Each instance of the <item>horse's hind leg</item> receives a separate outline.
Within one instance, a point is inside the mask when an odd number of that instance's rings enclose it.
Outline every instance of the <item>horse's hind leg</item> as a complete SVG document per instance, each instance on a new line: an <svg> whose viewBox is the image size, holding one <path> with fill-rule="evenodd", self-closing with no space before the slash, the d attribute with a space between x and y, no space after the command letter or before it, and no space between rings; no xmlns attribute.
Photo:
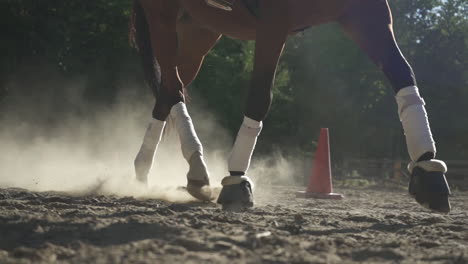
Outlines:
<svg viewBox="0 0 468 264"><path fill-rule="evenodd" d="M137 10L144 10L143 18L140 13L140 19L145 19L148 31L141 34L149 34L146 45L139 44L138 46L150 47L147 56L154 56L155 60L159 63L161 72L161 82L158 89L154 91L157 98L155 106L153 110L153 118L145 136L144 141L135 161L135 169L139 180L145 182L149 171L152 165L152 160L161 136L167 117L170 115L174 121L180 138L183 156L191 165L194 163L200 167L197 171L202 174L203 180L203 184L198 184L196 189L200 190L197 197L201 199L210 199L211 194L203 195L201 191L205 185L209 185L208 173L202 157L203 150L200 142L196 134L190 117L184 102L183 84L179 76L177 64L178 43L177 30L177 19L179 8L177 1L154 0L139 0L136 5ZM154 70L152 65L146 63L150 68L147 72ZM152 87L158 87L158 85L152 85ZM194 158L197 162L193 162ZM155 80L158 78L151 78Z"/></svg>
<svg viewBox="0 0 468 264"><path fill-rule="evenodd" d="M205 56L215 44L221 35L199 27L189 20L179 21L177 26L178 38L178 51L177 66L180 78L185 86L188 86L195 78L203 62ZM209 178L208 171L202 156L203 153L201 149L190 155L184 155L188 157L189 166L189 170L187 174L187 189L190 194L195 197L202 200L207 200L211 198L211 194L208 188L202 187L209 184ZM186 140L183 135L188 131L176 121L182 145ZM189 138L197 135L193 131L193 135L188 137ZM183 150L187 147L182 146Z"/></svg>
<svg viewBox="0 0 468 264"><path fill-rule="evenodd" d="M448 212L450 208L447 197L450 192L445 178L446 166L442 161L434 160L436 150L423 100L418 91L413 71L399 49L393 33L391 13L387 1L381 0L368 0L350 8L339 21L347 34L360 45L376 65L380 67L389 80L395 90L399 116L405 133L408 151L412 161L409 168L412 174L410 185L410 192L418 202L431 209L441 212Z"/></svg>
<svg viewBox="0 0 468 264"><path fill-rule="evenodd" d="M185 18L178 22L177 28L178 38L178 53L177 64L179 75L185 87L189 86L198 74L204 59L206 55L212 48L220 38L221 34L210 31L199 26L192 22L190 18Z"/></svg>

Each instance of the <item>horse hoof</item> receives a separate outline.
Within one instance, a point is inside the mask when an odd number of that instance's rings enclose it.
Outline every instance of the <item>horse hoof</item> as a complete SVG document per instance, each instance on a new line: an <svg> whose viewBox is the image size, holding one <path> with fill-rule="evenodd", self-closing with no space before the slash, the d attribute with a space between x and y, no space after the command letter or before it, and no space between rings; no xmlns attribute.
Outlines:
<svg viewBox="0 0 468 264"><path fill-rule="evenodd" d="M196 180L191 180L189 179L187 184L187 188L188 193L197 199L203 201L209 201L213 199L212 194L211 188L210 187L209 182Z"/></svg>
<svg viewBox="0 0 468 264"><path fill-rule="evenodd" d="M446 169L443 163L445 169L440 169L432 171L423 168L423 167L430 168L433 164L429 166L419 166L417 164L410 169L411 173L411 177L409 187L409 193L414 197L416 201L424 207L439 213L449 213L451 209L450 203L449 201L450 189L445 176ZM427 161L428 162L435 162L435 160Z"/></svg>
<svg viewBox="0 0 468 264"><path fill-rule="evenodd" d="M222 183L223 187L220 193L218 198L217 203L222 205L222 210L233 211L242 211L247 209L253 207L253 195L252 188L253 186L249 178L245 176L228 176L223 179Z"/></svg>
<svg viewBox="0 0 468 264"><path fill-rule="evenodd" d="M421 205L426 208L436 212L443 213L449 213L451 209L450 203L448 197L448 195L442 194L441 194L420 193L414 195L415 200Z"/></svg>
<svg viewBox="0 0 468 264"><path fill-rule="evenodd" d="M148 186L148 183L147 178L142 178L136 177L137 182L144 185L144 186Z"/></svg>
<svg viewBox="0 0 468 264"><path fill-rule="evenodd" d="M208 171L201 152L197 151L193 153L189 161L189 170L187 174L187 179L188 181L187 186L187 190L191 195L199 200L204 201L208 201L212 200L212 192L210 186L209 176Z"/></svg>

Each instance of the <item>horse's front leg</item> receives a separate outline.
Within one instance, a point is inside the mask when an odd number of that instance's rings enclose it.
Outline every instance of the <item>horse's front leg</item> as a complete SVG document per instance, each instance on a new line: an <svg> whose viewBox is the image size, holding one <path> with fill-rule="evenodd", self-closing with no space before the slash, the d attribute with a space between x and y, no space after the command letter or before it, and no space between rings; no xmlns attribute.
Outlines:
<svg viewBox="0 0 468 264"><path fill-rule="evenodd" d="M180 140L183 155L189 164L190 168L187 174L188 181L187 190L195 197L202 200L207 200L211 199L211 192L209 188L209 178L208 171L203 158L203 149L196 133L190 116L188 112L184 101L183 84L179 77L177 65L177 56L178 50L176 24L177 26L177 16L179 9L177 2L173 1L142 0L141 3L146 15L151 42L152 50L160 66L161 72L161 85L158 91L155 91L157 98L153 113L153 118L147 131L140 151L135 161L135 167L138 179L143 182L146 182L148 173L151 168L153 157L157 148L167 117L170 115L174 121Z"/></svg>
<svg viewBox="0 0 468 264"><path fill-rule="evenodd" d="M284 16L284 8L280 8L276 2L264 1L261 8L262 14L257 32L255 51L255 60L253 73L244 120L239 130L228 161L228 168L230 176L225 177L222 181L223 188L218 199L218 203L222 204L224 209L234 210L247 208L253 206L253 186L252 182L246 174L249 168L252 154L263 125L262 122L268 113L272 99L271 91L279 58L282 52L286 38L287 38L288 28L286 23L287 19L278 19L276 18Z"/></svg>

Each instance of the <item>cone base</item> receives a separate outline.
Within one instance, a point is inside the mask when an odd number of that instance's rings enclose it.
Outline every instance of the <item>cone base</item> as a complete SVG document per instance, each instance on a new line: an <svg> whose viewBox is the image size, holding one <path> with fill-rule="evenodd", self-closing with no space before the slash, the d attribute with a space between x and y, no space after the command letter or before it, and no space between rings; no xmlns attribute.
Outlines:
<svg viewBox="0 0 468 264"><path fill-rule="evenodd" d="M297 197L300 198L310 198L323 199L340 200L344 198L345 197L341 194L335 193L323 193L313 192L299 191L301 192L297 192Z"/></svg>

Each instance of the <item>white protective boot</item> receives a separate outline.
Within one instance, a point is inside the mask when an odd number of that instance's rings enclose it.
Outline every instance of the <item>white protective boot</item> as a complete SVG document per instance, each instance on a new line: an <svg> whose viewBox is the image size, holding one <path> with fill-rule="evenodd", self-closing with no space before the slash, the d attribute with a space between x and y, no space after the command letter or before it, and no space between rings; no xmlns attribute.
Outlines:
<svg viewBox="0 0 468 264"><path fill-rule="evenodd" d="M404 131L409 154L412 161L417 161L424 153L431 152L435 157L436 150L435 143L432 136L428 119L427 113L424 107L425 103L423 99L420 95L417 86L410 86L400 90L396 95L396 99L398 106L398 112Z"/></svg>
<svg viewBox="0 0 468 264"><path fill-rule="evenodd" d="M245 116L236 138L231 154L228 161L228 170L232 173L237 173L244 174L248 171L252 155L259 135L263 125L261 121L257 121ZM217 202L223 205L223 208L229 210L241 210L253 206L253 185L251 180L245 175L239 176L227 176L222 181L223 188L220 194Z"/></svg>
<svg viewBox="0 0 468 264"><path fill-rule="evenodd" d="M135 169L136 175L136 179L142 183L147 184L148 179L148 175L153 163L154 156L157 150L159 142L160 142L166 122L155 119L152 119L149 124L144 137L143 142L138 153L134 162Z"/></svg>
<svg viewBox="0 0 468 264"><path fill-rule="evenodd" d="M178 132L181 145L182 152L190 167L187 176L188 183L187 186L187 190L191 195L200 200L211 200L212 198L211 190L209 187L209 173L203 158L203 147L195 131L192 120L187 110L185 103L180 102L173 106L170 112L170 116L174 119L176 128Z"/></svg>
<svg viewBox="0 0 468 264"><path fill-rule="evenodd" d="M450 191L445 175L447 168L446 164L442 161L433 159L427 160L419 160L424 155L428 153L433 153L429 156L435 157L436 151L435 143L432 136L424 101L420 95L417 86L411 86L402 89L397 93L396 98L400 120L404 130L408 150L411 160L412 160L408 166L411 176L409 188L409 192L416 200L419 203L425 207L438 212L448 213L450 210L450 205L448 198Z"/></svg>

